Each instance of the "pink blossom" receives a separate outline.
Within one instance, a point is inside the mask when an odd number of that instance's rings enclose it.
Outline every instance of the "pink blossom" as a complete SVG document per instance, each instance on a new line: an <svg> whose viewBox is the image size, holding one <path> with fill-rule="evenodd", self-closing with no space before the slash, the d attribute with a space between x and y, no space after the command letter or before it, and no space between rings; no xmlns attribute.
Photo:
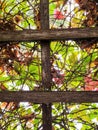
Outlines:
<svg viewBox="0 0 98 130"><path fill-rule="evenodd" d="M98 80L92 80L92 78L88 76L87 75L84 79L85 85L85 90L88 91L98 91Z"/></svg>
<svg viewBox="0 0 98 130"><path fill-rule="evenodd" d="M54 18L60 20L64 19L65 17L59 9L55 9L54 12Z"/></svg>
<svg viewBox="0 0 98 130"><path fill-rule="evenodd" d="M63 84L64 80L65 73L57 69L53 68L52 69L51 73L52 71L51 75L52 73L52 80L56 85L60 85Z"/></svg>
<svg viewBox="0 0 98 130"><path fill-rule="evenodd" d="M52 79L55 84L59 85L63 84L64 80L64 74L60 75L60 77L55 77Z"/></svg>

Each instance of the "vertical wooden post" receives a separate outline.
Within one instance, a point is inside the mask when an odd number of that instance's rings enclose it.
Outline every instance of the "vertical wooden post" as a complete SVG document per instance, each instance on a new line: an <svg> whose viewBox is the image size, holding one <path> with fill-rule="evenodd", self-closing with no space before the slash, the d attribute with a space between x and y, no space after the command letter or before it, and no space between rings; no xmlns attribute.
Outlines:
<svg viewBox="0 0 98 130"><path fill-rule="evenodd" d="M50 42L48 41L41 41L41 51L42 67L42 84L45 92L46 91L50 91L51 89L51 71L50 56ZM49 0L40 0L40 15L41 25L41 29L44 30L49 29ZM42 104L42 112L43 126L43 130L52 130L52 116L51 103L49 104Z"/></svg>

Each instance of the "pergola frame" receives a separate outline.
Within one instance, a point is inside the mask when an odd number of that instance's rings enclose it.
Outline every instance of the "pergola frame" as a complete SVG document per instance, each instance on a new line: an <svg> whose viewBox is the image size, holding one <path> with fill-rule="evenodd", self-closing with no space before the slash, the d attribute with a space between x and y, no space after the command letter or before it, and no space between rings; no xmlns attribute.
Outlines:
<svg viewBox="0 0 98 130"><path fill-rule="evenodd" d="M52 117L51 113L52 109L51 105L53 102L57 102L76 103L85 103L98 102L98 92L74 92L75 91L69 92L55 92L51 91L51 72L50 55L50 42L54 40L69 40L67 39L75 40L91 38L98 38L98 27L92 28L83 28L77 29L79 28L69 29L55 29L53 30L49 29L49 0L40 0L40 12L41 26L41 30L32 30L12 31L0 31L0 44L5 44L5 41L10 42L8 41L12 41L13 43L17 41L25 41L23 42L30 41L40 41L42 52L41 51L42 69L42 84L44 88L44 90L43 92L27 91L18 91L20 92L12 91L4 91L0 92L0 101L3 102L3 101L8 102L25 102L23 101L31 102L35 103L42 104L42 112L43 126L43 130L52 130Z"/></svg>

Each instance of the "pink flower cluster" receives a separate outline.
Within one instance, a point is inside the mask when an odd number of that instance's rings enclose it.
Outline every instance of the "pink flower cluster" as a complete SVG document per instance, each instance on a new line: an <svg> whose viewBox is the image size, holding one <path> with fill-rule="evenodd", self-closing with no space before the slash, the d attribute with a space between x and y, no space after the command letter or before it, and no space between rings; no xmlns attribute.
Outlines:
<svg viewBox="0 0 98 130"><path fill-rule="evenodd" d="M54 18L60 20L64 19L65 17L61 11L57 8L57 9L54 10Z"/></svg>
<svg viewBox="0 0 98 130"><path fill-rule="evenodd" d="M84 78L85 86L85 90L88 91L98 91L98 80L91 80L93 79L89 76L87 76Z"/></svg>
<svg viewBox="0 0 98 130"><path fill-rule="evenodd" d="M52 71L52 80L57 86L58 84L58 86L63 84L64 80L64 76L65 76L64 72L61 71L57 69L53 68L52 69L51 73Z"/></svg>

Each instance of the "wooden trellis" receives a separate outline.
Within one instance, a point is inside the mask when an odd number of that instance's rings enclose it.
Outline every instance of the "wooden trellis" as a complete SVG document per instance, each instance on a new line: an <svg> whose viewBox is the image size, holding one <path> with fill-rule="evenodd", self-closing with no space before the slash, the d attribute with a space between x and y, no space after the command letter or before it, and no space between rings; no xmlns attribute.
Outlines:
<svg viewBox="0 0 98 130"><path fill-rule="evenodd" d="M40 41L42 51L41 55L42 59L42 84L44 88L44 91L42 92L27 91L23 91L15 92L17 91L12 92L8 91L4 91L0 92L0 101L2 102L4 101L9 102L13 101L17 102L26 101L31 102L38 103L42 104L43 118L43 130L50 130L52 129L52 125L51 104L53 102L67 102L71 103L74 102L74 103L98 102L98 92L54 92L52 91L51 93L51 73L50 56L50 41L53 40L58 40L75 39L94 38L98 39L98 27L92 28L72 29L54 30L50 30L49 27L49 0L41 0L40 3L40 12L41 26L41 30L33 31L35 30L31 30L13 31L1 31L0 34L0 44L5 41Z"/></svg>

